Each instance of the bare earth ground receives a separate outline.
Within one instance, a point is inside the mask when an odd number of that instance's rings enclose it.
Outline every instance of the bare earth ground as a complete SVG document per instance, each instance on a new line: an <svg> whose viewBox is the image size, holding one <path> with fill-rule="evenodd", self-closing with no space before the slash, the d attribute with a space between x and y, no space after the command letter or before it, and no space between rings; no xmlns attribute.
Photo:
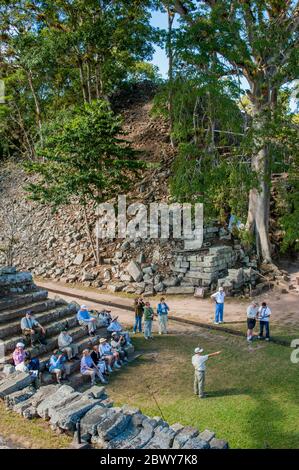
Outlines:
<svg viewBox="0 0 299 470"><path fill-rule="evenodd" d="M289 336L298 336L299 332L299 294L290 292L286 294L281 294L279 289L274 289L254 299L260 303L266 300L272 311L271 325L278 331L283 330L283 332ZM178 317L190 319L204 323L211 324L214 318L214 302L210 299L199 299L189 296L168 296L167 301L170 307L170 313ZM69 297L63 294L60 295L68 301L75 300L73 296L80 295L85 295L94 299L94 303L76 299L80 303L87 303L89 308L97 309L101 308L96 302L97 299L101 302L113 302L129 306L133 306L133 299L124 296L107 293L101 293L97 289L77 287L73 287L53 282L47 282L38 280L38 284L45 288L59 290L69 293ZM246 314L246 309L250 301L245 299L227 298L225 305L225 316L224 314L225 325L239 329L245 328ZM134 316L133 311L127 311L113 307L112 311L115 315L119 315L120 320L127 324L132 324ZM159 297L157 296L151 299L153 307L156 307ZM56 295L50 292L50 296Z"/></svg>

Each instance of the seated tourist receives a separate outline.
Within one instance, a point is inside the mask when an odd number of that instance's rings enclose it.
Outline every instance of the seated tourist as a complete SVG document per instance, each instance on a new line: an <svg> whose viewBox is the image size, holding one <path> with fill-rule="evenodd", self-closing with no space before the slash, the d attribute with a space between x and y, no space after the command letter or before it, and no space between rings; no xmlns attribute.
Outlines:
<svg viewBox="0 0 299 470"><path fill-rule="evenodd" d="M100 341L99 352L100 350L101 355L105 361L109 372L112 372L112 368L113 364L116 369L119 369L121 366L118 361L119 361L119 354L117 351L113 351L111 346L108 342L106 338L101 338Z"/></svg>
<svg viewBox="0 0 299 470"><path fill-rule="evenodd" d="M131 340L128 332L123 331L123 328L120 322L118 322L118 317L114 317L116 318L113 318L110 324L107 328L107 331L111 333L111 335L112 337L112 333L117 332L115 333L121 334L124 338L126 344L130 344L131 342Z"/></svg>
<svg viewBox="0 0 299 470"><path fill-rule="evenodd" d="M45 339L46 331L33 316L31 311L27 311L25 316L21 320L21 327L22 333L25 337L26 339L30 341L31 345L32 346L33 346L38 343L42 344L46 344Z"/></svg>
<svg viewBox="0 0 299 470"><path fill-rule="evenodd" d="M15 349L12 356L13 358L14 365L16 370L21 371L23 371L24 362L26 357L25 347L24 343L18 342L16 345Z"/></svg>
<svg viewBox="0 0 299 470"><path fill-rule="evenodd" d="M108 327L110 324L112 320L111 314L111 311L105 309L98 313L98 326L101 327Z"/></svg>
<svg viewBox="0 0 299 470"><path fill-rule="evenodd" d="M40 369L40 362L38 358L38 357L33 356L29 353L26 359L28 359L28 362L27 367L30 374L38 378L39 377Z"/></svg>
<svg viewBox="0 0 299 470"><path fill-rule="evenodd" d="M121 360L127 362L128 360L128 355L124 348L124 347L126 343L124 336L117 334L119 333L114 332L111 336L112 336L111 343L112 350L118 352Z"/></svg>
<svg viewBox="0 0 299 470"><path fill-rule="evenodd" d="M106 384L108 383L104 378L102 374L99 369L94 362L91 357L89 349L85 349L82 356L80 368L81 374L90 376L91 381L91 385L95 385L95 380L97 376L100 379L101 383Z"/></svg>
<svg viewBox="0 0 299 470"><path fill-rule="evenodd" d="M95 336L96 326L96 322L97 322L96 318L92 317L88 311L87 307L83 304L77 314L77 319L80 325L88 327L88 331L90 336Z"/></svg>
<svg viewBox="0 0 299 470"><path fill-rule="evenodd" d="M90 355L93 361L103 375L107 373L107 369L105 361L102 356L99 350L99 346L98 345L94 345L93 344L91 353Z"/></svg>
<svg viewBox="0 0 299 470"><path fill-rule="evenodd" d="M54 350L49 362L48 367L49 367L49 371L51 374L55 374L56 378L58 384L61 384L61 380L66 379L66 373L64 363L66 361L66 357L65 354L58 350Z"/></svg>
<svg viewBox="0 0 299 470"><path fill-rule="evenodd" d="M73 358L77 358L78 352L78 346L75 342L74 344L73 341L72 336L67 332L67 328L66 328L59 334L58 339L58 345L61 351L65 352L68 358L69 361Z"/></svg>

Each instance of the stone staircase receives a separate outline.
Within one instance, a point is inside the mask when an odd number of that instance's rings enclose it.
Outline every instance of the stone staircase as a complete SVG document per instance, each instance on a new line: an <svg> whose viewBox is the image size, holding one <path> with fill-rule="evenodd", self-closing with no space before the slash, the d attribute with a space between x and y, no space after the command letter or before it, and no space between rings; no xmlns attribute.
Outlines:
<svg viewBox="0 0 299 470"><path fill-rule="evenodd" d="M31 378L22 378L22 374L14 372L6 375L10 370L6 365L13 364L12 353L17 342L24 341L20 327L20 322L26 311L31 310L36 318L47 330L46 345L25 348L33 356L37 356L40 361L42 374L41 376L42 384L49 384L53 382L53 376L46 371L46 365L53 350L58 347L58 336L62 329L67 327L70 334L79 347L79 352L97 341L98 337L107 336L107 328L98 328L96 337L90 338L85 327L79 326L75 315L79 306L75 303L68 303L61 298L49 299L47 291L34 285L31 273L18 273L14 267L0 268L0 343L1 347L0 368L0 397L5 395L6 386L10 389L15 381L15 390L20 390L29 383ZM89 379L79 374L80 360L73 360L65 363L71 385L76 388L80 387ZM135 357L131 355L130 360Z"/></svg>

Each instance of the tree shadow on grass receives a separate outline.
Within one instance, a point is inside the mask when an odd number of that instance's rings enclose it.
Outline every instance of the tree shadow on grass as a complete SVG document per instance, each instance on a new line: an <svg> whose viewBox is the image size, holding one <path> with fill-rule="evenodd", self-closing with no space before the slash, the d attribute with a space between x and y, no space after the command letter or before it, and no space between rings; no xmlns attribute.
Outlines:
<svg viewBox="0 0 299 470"><path fill-rule="evenodd" d="M284 431L282 426L287 417L285 412L281 410L277 402L267 398L265 394L261 395L254 394L250 396L256 400L256 405L253 409L249 410L244 421L243 432L250 436L252 444L250 448L299 448L299 432Z"/></svg>

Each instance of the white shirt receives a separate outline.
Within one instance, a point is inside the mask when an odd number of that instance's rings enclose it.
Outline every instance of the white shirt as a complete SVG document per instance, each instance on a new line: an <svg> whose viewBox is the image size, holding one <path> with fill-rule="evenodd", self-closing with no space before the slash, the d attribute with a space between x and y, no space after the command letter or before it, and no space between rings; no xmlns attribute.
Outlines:
<svg viewBox="0 0 299 470"><path fill-rule="evenodd" d="M251 305L249 305L247 309L247 318L253 319L257 317L256 316L258 312L258 307L254 307Z"/></svg>
<svg viewBox="0 0 299 470"><path fill-rule="evenodd" d="M217 293L211 295L212 298L215 299L218 304L223 304L224 302L225 295L226 295L224 291L220 291L216 292Z"/></svg>
<svg viewBox="0 0 299 470"><path fill-rule="evenodd" d="M206 370L206 366L205 363L208 359L208 355L204 355L194 354L192 358L192 364L194 367L196 371L204 371Z"/></svg>
<svg viewBox="0 0 299 470"><path fill-rule="evenodd" d="M58 344L59 348L63 348L69 346L72 342L72 338L69 334L65 334L61 332L59 336L58 337Z"/></svg>
<svg viewBox="0 0 299 470"><path fill-rule="evenodd" d="M268 306L264 307L261 306L259 309L259 320L264 321L268 321L269 323L269 318L271 314L271 311L269 307Z"/></svg>

